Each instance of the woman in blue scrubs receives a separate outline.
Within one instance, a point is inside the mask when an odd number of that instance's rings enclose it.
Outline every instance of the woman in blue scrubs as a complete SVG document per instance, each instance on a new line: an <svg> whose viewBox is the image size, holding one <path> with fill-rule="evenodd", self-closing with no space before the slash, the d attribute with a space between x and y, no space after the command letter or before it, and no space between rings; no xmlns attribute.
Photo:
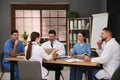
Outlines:
<svg viewBox="0 0 120 80"><path fill-rule="evenodd" d="M89 58L91 55L91 48L89 43L86 43L86 37L85 39L86 36L84 32L79 32L77 36L78 40L78 42L73 46L72 51L72 56L77 55L82 55L83 53L84 57L85 58ZM77 67L71 67L70 72L70 80L82 80L82 74L85 69Z"/></svg>

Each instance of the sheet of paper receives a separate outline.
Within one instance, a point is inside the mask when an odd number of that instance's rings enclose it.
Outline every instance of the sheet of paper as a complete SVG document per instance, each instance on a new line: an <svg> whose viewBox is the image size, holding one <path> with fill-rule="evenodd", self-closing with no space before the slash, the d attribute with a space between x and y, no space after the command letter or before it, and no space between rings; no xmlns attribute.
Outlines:
<svg viewBox="0 0 120 80"><path fill-rule="evenodd" d="M65 61L70 62L83 62L85 61L81 59L71 58L72 59L68 59Z"/></svg>

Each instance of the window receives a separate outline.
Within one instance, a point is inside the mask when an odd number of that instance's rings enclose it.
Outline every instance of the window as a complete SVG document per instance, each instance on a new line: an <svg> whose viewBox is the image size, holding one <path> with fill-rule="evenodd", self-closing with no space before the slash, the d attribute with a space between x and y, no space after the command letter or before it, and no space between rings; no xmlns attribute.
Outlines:
<svg viewBox="0 0 120 80"><path fill-rule="evenodd" d="M66 16L66 11L67 11L69 6L68 5L68 4L40 4L18 4L12 3L11 6L11 13L12 29L14 29L14 28L18 30L19 30L20 39L22 40L22 36L21 35L25 30L30 36L31 32L36 31L40 33L42 38L48 38L48 32L50 29L54 29L56 31L57 35L56 35L58 39L62 42L66 42L67 27Z"/></svg>
<svg viewBox="0 0 120 80"><path fill-rule="evenodd" d="M18 31L19 29L19 33L21 34L19 34L21 41L22 39L22 34L25 30L28 34L31 34L31 32L36 31L41 33L40 30L40 26L41 28L40 23L40 11L38 10L15 10L15 26Z"/></svg>

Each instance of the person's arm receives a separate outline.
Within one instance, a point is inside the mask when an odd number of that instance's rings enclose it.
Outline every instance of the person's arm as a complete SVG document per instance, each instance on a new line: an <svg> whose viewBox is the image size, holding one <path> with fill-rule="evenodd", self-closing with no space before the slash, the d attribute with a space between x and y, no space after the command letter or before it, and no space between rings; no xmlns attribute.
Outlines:
<svg viewBox="0 0 120 80"><path fill-rule="evenodd" d="M39 49L39 53L41 53L41 57L46 60L48 60L52 59L52 56L47 54L42 47L40 48Z"/></svg>
<svg viewBox="0 0 120 80"><path fill-rule="evenodd" d="M49 56L53 57L57 57L57 56L56 52L60 49L55 48L51 53Z"/></svg>
<svg viewBox="0 0 120 80"><path fill-rule="evenodd" d="M16 46L16 50L15 55L18 56L25 56L24 53L25 52L25 48L22 42L20 41L19 41ZM17 53L17 45L19 45L20 49L20 53ZM14 44L14 46L15 46L15 45Z"/></svg>
<svg viewBox="0 0 120 80"><path fill-rule="evenodd" d="M25 47L21 41L20 42L21 51L18 55L17 53L17 56L25 56Z"/></svg>
<svg viewBox="0 0 120 80"><path fill-rule="evenodd" d="M113 54L112 52L113 48L112 45L108 45L104 47L104 49L101 54L100 57L94 58L90 61L93 62L97 62L102 64L107 62L108 61L109 61Z"/></svg>
<svg viewBox="0 0 120 80"><path fill-rule="evenodd" d="M17 46L19 42L20 41L16 40L15 39L14 46L11 53L11 57L16 57L17 56L16 51L17 53Z"/></svg>
<svg viewBox="0 0 120 80"><path fill-rule="evenodd" d="M90 59L91 53L91 48L89 44L87 46L87 51L85 52L88 52L84 54L84 61L86 62L90 62L91 58Z"/></svg>
<svg viewBox="0 0 120 80"><path fill-rule="evenodd" d="M97 42L98 50L102 49L102 45L103 41L102 40L98 40Z"/></svg>
<svg viewBox="0 0 120 80"><path fill-rule="evenodd" d="M16 55L17 56L25 56L24 52L22 52Z"/></svg>
<svg viewBox="0 0 120 80"><path fill-rule="evenodd" d="M63 44L62 44L58 45L58 47L59 51L57 51L58 55L63 56L61 55L65 55L65 48Z"/></svg>
<svg viewBox="0 0 120 80"><path fill-rule="evenodd" d="M101 55L102 51L102 47L103 41L102 40L98 40L97 43L98 49L96 51L99 56Z"/></svg>

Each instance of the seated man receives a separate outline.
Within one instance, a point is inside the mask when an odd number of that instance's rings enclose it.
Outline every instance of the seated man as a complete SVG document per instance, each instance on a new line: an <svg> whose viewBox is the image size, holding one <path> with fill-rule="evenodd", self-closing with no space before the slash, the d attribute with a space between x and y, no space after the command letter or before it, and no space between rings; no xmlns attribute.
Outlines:
<svg viewBox="0 0 120 80"><path fill-rule="evenodd" d="M5 58L12 57L20 56L24 56L24 46L22 42L18 40L19 34L17 30L12 30L11 33L11 39L9 39L5 42L4 47L4 60L1 62L3 62L3 66L5 70L10 70L10 61L5 60ZM19 80L18 73L18 68L16 64L14 67L14 80Z"/></svg>
<svg viewBox="0 0 120 80"><path fill-rule="evenodd" d="M112 33L110 29L108 28L104 28L102 31L101 36L101 40L100 40L97 42L98 46L98 52L97 50L99 57L93 58L92 57L91 62L97 62L101 64L102 64L103 69L97 70L99 69L96 69L93 71L95 76L94 75L93 80L104 79L111 79L112 76L116 69L119 67L120 63L120 46L118 42L113 38L112 37ZM105 44L103 50L102 47L103 41L105 41Z"/></svg>
<svg viewBox="0 0 120 80"><path fill-rule="evenodd" d="M41 45L43 48L58 48L59 50L56 55L56 56L59 55L60 56L65 55L65 48L63 44L56 39L56 32L54 30L50 30L49 33L49 41L46 42Z"/></svg>
<svg viewBox="0 0 120 80"><path fill-rule="evenodd" d="M56 32L54 30L50 30L49 33L49 41L46 42L41 45L43 48L58 48L59 49L54 56L60 56L65 55L65 48L63 44L56 39L55 40L56 36ZM60 66L51 66L53 65L49 66L46 66L44 65L47 69L52 70L56 70L56 76L61 77L60 76L60 72L59 74L60 71L57 71L62 69L62 67ZM57 77L56 78L56 80L59 80Z"/></svg>

